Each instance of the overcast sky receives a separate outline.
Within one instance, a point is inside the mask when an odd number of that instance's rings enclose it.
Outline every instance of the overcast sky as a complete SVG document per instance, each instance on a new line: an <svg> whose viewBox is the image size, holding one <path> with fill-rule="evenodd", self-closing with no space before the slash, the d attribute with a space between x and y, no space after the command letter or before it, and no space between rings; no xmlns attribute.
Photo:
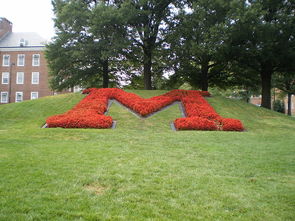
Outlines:
<svg viewBox="0 0 295 221"><path fill-rule="evenodd" d="M54 16L52 10L51 0L0 0L0 17L4 17L13 23L13 32L36 32L46 39L49 40L54 36L53 17Z"/></svg>

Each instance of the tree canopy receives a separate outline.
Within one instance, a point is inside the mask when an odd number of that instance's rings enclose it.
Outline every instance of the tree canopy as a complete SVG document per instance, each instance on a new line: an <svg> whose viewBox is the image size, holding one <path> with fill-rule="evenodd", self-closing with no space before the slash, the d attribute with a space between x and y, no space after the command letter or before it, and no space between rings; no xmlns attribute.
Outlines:
<svg viewBox="0 0 295 221"><path fill-rule="evenodd" d="M53 41L47 47L46 55L51 73L51 84L54 89L60 90L79 85L86 87L90 86L103 87L108 87L110 77L113 81L113 85L116 81L116 77L110 68L120 59L120 53L127 43L126 34L124 27L124 17L115 5L111 4L107 1L84 1L70 0L66 1L60 0L53 1L54 11L56 15L55 24L57 34Z"/></svg>
<svg viewBox="0 0 295 221"><path fill-rule="evenodd" d="M290 72L292 73L275 73L274 80L274 86L280 90L287 94L288 100L288 115L291 115L292 99L292 95L294 95L295 93L295 72Z"/></svg>
<svg viewBox="0 0 295 221"><path fill-rule="evenodd" d="M230 5L232 1L224 0L201 0L197 1L193 1L190 9L185 8L178 14L178 22L172 35L171 36L171 50L175 68L175 79L183 78L191 84L207 92L209 86L219 85L220 86L225 83L224 80L226 72L224 72L227 61L223 54L225 44L224 44L227 33L226 34L227 24L229 19Z"/></svg>
<svg viewBox="0 0 295 221"><path fill-rule="evenodd" d="M243 7L239 10L237 10L236 15L232 17L231 34L229 40L231 48L230 52L232 61L233 59L253 70L260 76L262 92L262 107L271 108L271 83L273 74L277 71L290 70L294 68L293 62L295 58L294 55L294 45L295 29L293 28L294 22L294 17L295 3L291 1L277 0L250 0L244 2Z"/></svg>
<svg viewBox="0 0 295 221"><path fill-rule="evenodd" d="M85 87L93 86L98 87L120 86L129 82L129 87L151 89L167 87L177 87L186 82L197 88L207 91L209 87L226 88L230 86L237 86L242 87L247 91L258 91L261 87L262 101L262 107L271 108L271 88L275 86L279 87L281 79L286 79L295 72L295 14L295 1L281 0L154 0L53 0L55 19L56 36L47 47L46 54L51 75L51 87L56 90L61 90L78 85Z"/></svg>

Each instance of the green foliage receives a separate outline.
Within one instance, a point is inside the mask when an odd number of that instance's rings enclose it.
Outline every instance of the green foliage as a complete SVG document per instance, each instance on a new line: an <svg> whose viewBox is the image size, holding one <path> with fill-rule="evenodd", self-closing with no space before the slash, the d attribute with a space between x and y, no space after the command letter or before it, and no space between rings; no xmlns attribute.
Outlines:
<svg viewBox="0 0 295 221"><path fill-rule="evenodd" d="M210 87L229 88L238 87L242 90L252 93L262 90L263 106L269 107L270 99L271 81L274 73L279 73L285 77L292 75L295 71L294 61L295 55L294 11L295 6L293 1L237 0L200 0L196 1L188 0L116 0L112 1L86 0L54 0L55 24L57 35L52 43L48 45L46 53L51 74L51 85L53 89L60 90L79 85L83 87L98 87L117 86L122 82L130 82L129 88L157 89L162 88L177 88L187 82L195 88L206 90ZM168 72L172 76L165 78Z"/></svg>
<svg viewBox="0 0 295 221"><path fill-rule="evenodd" d="M225 40L227 36L226 31L228 27L226 25L229 19L229 13L231 9L230 5L232 1L201 0L199 1L193 1L190 11L182 10L178 17L178 22L174 32L170 37L172 52L171 50L175 69L175 80L187 81L193 86L207 90L209 86L224 86L227 75L225 71L227 63L223 54Z"/></svg>
<svg viewBox="0 0 295 221"><path fill-rule="evenodd" d="M295 93L295 72L290 72L292 73L275 73L274 78L274 86L282 91L285 96L287 95L288 97L288 115L292 116L292 95L294 95Z"/></svg>
<svg viewBox="0 0 295 221"><path fill-rule="evenodd" d="M276 70L280 68L282 69L287 68L285 65L291 66L290 60L294 54L292 51L294 46L294 41L293 39L294 31L291 27L294 21L294 17L291 12L293 3L286 1L267 1L259 0L257 1L249 1L249 4L245 3L243 11L237 12L233 22L231 39L232 43L232 46L237 46L240 48L233 48L232 53L237 53L233 55L242 55L236 58L236 60L241 59L242 62L255 70L259 72L266 64L272 69Z"/></svg>
<svg viewBox="0 0 295 221"><path fill-rule="evenodd" d="M284 101L280 100L275 100L273 104L273 110L281 113L285 113L285 108Z"/></svg>
<svg viewBox="0 0 295 221"><path fill-rule="evenodd" d="M279 89L285 92L286 93L295 94L295 72L291 72L289 73L275 73L274 78L274 86Z"/></svg>
<svg viewBox="0 0 295 221"><path fill-rule="evenodd" d="M233 15L229 31L231 34L227 41L231 47L228 52L231 57L231 59L236 61L241 65L255 72L261 78L262 98L262 107L270 108L271 95L270 91L272 86L271 83L272 77L275 72L281 72L294 70L294 61L295 55L294 51L295 45L295 32L293 26L295 19L292 11L295 5L293 1L285 1L281 0L275 1L256 0L254 1L245 1L237 10L233 11Z"/></svg>
<svg viewBox="0 0 295 221"><path fill-rule="evenodd" d="M46 55L51 75L51 86L53 89L60 90L79 85L83 87L95 86L98 87L109 87L109 78L114 86L117 80L116 73L112 70L120 56L121 49L126 47L127 41L124 37L125 33L124 24L125 20L119 9L114 5L110 4L106 1L94 1L70 0L68 1L60 0L53 1L55 16L56 14L55 25L57 34L52 43L47 46Z"/></svg>
<svg viewBox="0 0 295 221"><path fill-rule="evenodd" d="M182 84L178 89L187 90L193 90L192 86L188 83L186 82Z"/></svg>
<svg viewBox="0 0 295 221"><path fill-rule="evenodd" d="M141 75L133 75L135 76L131 76L130 79L130 83L123 88L125 89L144 89L144 85L143 76Z"/></svg>
<svg viewBox="0 0 295 221"><path fill-rule="evenodd" d="M182 5L182 1L170 0L126 0L122 5L122 10L125 11L125 15L128 21L128 39L132 42L126 51L127 58L141 64L141 70L143 73L144 89L151 89L157 87L157 81L161 79L158 75L163 75L163 71L165 68L161 67L161 59L164 53L167 40L166 39L168 34L171 30L170 24L175 22L175 14L176 6Z"/></svg>

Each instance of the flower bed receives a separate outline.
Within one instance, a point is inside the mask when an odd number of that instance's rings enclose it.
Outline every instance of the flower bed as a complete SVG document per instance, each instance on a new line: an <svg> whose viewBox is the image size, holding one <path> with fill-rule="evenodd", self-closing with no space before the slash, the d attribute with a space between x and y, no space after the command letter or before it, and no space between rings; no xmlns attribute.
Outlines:
<svg viewBox="0 0 295 221"><path fill-rule="evenodd" d="M63 114L49 117L46 121L48 127L79 128L111 128L113 122L111 116L106 116L103 114L107 111L108 101L111 99L115 99L119 102L137 113L143 117L158 111L164 107L176 101L182 102L185 111L186 117L176 119L174 123L176 130L213 130L236 131L243 131L244 127L240 121L236 119L223 118L216 113L214 109L202 96L211 96L208 92L204 91L186 90L173 90L165 94L147 99L142 98L134 93L129 93L117 88L107 88L101 89L91 88L83 91L83 93L88 95L71 110Z"/></svg>

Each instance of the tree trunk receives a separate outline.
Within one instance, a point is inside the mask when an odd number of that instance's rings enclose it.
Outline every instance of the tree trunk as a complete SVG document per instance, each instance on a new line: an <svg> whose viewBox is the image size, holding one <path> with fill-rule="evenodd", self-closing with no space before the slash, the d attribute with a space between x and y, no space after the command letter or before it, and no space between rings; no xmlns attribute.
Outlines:
<svg viewBox="0 0 295 221"><path fill-rule="evenodd" d="M291 103L292 105L292 94L290 93L288 93L288 112L287 112L290 117L292 114L292 108L291 110L292 106Z"/></svg>
<svg viewBox="0 0 295 221"><path fill-rule="evenodd" d="M152 64L152 50L150 48L146 48L145 50L144 48L144 56L143 60L144 66L144 89L147 90L152 90L152 80L151 82L152 76L151 72Z"/></svg>
<svg viewBox="0 0 295 221"><path fill-rule="evenodd" d="M208 66L208 62L203 62L201 65L201 87L202 91L208 91L208 72L209 68Z"/></svg>
<svg viewBox="0 0 295 221"><path fill-rule="evenodd" d="M269 68L268 70L262 70L261 73L261 79L262 93L262 97L261 106L268 109L271 109L271 84L272 72Z"/></svg>
<svg viewBox="0 0 295 221"><path fill-rule="evenodd" d="M108 60L105 60L103 63L103 88L108 88L109 84L109 67Z"/></svg>
<svg viewBox="0 0 295 221"><path fill-rule="evenodd" d="M246 102L249 103L250 103L250 96L251 96L248 88L244 89L246 90Z"/></svg>

